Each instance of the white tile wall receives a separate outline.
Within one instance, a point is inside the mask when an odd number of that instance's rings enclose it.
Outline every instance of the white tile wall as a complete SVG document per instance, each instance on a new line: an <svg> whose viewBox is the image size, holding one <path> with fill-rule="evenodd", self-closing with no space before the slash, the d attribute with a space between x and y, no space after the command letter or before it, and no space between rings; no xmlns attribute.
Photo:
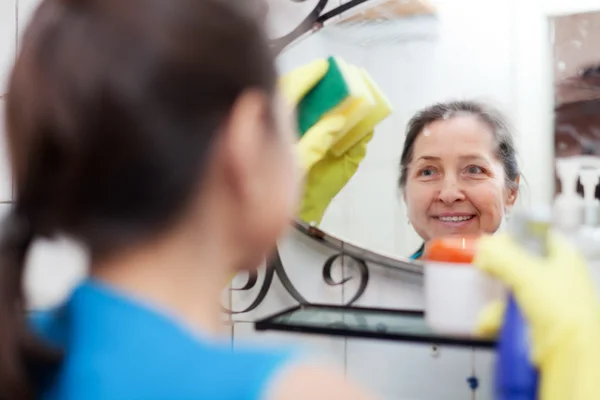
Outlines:
<svg viewBox="0 0 600 400"><path fill-rule="evenodd" d="M0 99L0 203L10 202L12 199L12 179L7 150L7 145L5 133L6 128L4 115L5 113L5 105L6 99Z"/></svg>
<svg viewBox="0 0 600 400"><path fill-rule="evenodd" d="M14 61L16 44L16 0L3 0L0 4L0 96L6 94L6 84L9 71Z"/></svg>
<svg viewBox="0 0 600 400"><path fill-rule="evenodd" d="M495 358L493 351L489 350L479 350L474 352L474 371L479 380L479 384L480 386L477 392L477 400L494 400L493 391L493 378Z"/></svg>
<svg viewBox="0 0 600 400"><path fill-rule="evenodd" d="M75 285L86 276L88 263L87 254L81 246L69 240L62 238L54 241L44 240L37 240L30 250L28 256L25 280L25 290L31 308L40 309L54 306L60 304Z"/></svg>
<svg viewBox="0 0 600 400"><path fill-rule="evenodd" d="M381 399L390 400L394 399L411 400L437 400L456 399L464 400L471 399L472 393L466 381L468 377L472 375L472 352L468 350L442 347L433 348L426 345L391 343L353 339L348 341L347 352L347 370L348 376L373 389Z"/></svg>
<svg viewBox="0 0 600 400"><path fill-rule="evenodd" d="M41 0L17 0L17 16L18 30L17 43L20 47L20 40L31 17L33 13L39 4Z"/></svg>
<svg viewBox="0 0 600 400"><path fill-rule="evenodd" d="M16 56L16 29L17 23L16 4L16 0L5 0L0 3L0 136L0 203L12 200L12 182L7 160L5 136L4 111L5 104L4 97L7 91L7 84L9 75Z"/></svg>

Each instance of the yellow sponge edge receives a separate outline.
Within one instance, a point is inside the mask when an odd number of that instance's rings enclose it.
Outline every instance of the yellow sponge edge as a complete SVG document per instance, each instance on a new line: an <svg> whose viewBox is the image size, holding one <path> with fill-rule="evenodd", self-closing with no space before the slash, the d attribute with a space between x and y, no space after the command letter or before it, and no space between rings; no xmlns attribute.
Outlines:
<svg viewBox="0 0 600 400"><path fill-rule="evenodd" d="M285 98L294 106L323 78L329 67L329 62L325 59L317 59L310 63L296 69L292 72L280 78L278 84Z"/></svg>
<svg viewBox="0 0 600 400"><path fill-rule="evenodd" d="M356 67L347 63L339 57L334 57L337 64L349 89L349 96L337 106L324 115L322 119L335 116L342 116L345 120L344 127L337 132L336 142L343 138L350 130L366 117L372 113L377 104L372 91L363 78L360 70Z"/></svg>
<svg viewBox="0 0 600 400"><path fill-rule="evenodd" d="M350 64L347 64L343 59L338 59L338 63L342 66L342 72L347 83L350 89L349 107L342 113L346 120L346 126L340 132L340 139L344 136L357 124L371 113L376 106L376 101L368 85L363 78L360 69Z"/></svg>
<svg viewBox="0 0 600 400"><path fill-rule="evenodd" d="M369 106L362 109L349 119L347 125L350 129L345 129L340 135L340 139L332 146L331 151L336 157L341 156L366 136L373 131L375 127L390 115L393 110L392 105L376 83L364 69L358 70L357 73L366 87L370 94L370 99L374 100L374 104L369 101Z"/></svg>

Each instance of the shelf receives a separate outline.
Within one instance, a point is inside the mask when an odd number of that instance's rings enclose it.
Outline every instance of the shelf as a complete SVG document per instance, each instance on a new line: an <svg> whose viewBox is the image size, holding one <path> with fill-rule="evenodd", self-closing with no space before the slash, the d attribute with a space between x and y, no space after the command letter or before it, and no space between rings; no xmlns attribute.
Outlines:
<svg viewBox="0 0 600 400"><path fill-rule="evenodd" d="M369 339L432 344L463 347L492 348L496 345L494 341L463 337L451 337L438 334L429 328L426 323L423 311L413 311L341 306L311 304L293 307L255 322L255 329L259 331L284 331L288 332Z"/></svg>

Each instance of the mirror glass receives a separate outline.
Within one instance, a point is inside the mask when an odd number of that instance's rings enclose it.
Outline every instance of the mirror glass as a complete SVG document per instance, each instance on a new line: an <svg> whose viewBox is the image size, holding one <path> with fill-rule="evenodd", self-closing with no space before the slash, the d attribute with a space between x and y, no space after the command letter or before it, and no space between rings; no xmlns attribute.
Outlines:
<svg viewBox="0 0 600 400"><path fill-rule="evenodd" d="M279 57L279 68L283 74L318 57L338 56L347 62L366 69L390 101L394 110L391 116L378 126L368 148L366 156L356 173L329 206L320 226L324 231L374 251L399 257L408 257L421 246L422 241L409 220L403 191L399 189L400 161L408 121L420 110L434 103L456 100L471 100L483 102L499 110L510 122L514 113L515 88L513 39L511 32L515 20L511 3L502 1L451 0L391 0L387 1L370 1L337 19L335 24L326 26L320 31L285 50ZM286 33L280 28L276 36ZM303 17L296 14L296 18L299 22Z"/></svg>
<svg viewBox="0 0 600 400"><path fill-rule="evenodd" d="M553 51L553 66L555 90L555 156L564 157L586 154L600 155L600 55L598 51L598 43L600 43L600 11L589 12L557 16L550 19ZM600 193L597 187L597 198Z"/></svg>

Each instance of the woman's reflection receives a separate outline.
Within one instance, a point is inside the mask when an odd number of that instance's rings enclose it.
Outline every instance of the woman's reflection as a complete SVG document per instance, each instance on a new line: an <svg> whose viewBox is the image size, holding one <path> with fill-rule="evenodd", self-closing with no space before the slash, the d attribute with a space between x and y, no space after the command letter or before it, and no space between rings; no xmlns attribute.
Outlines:
<svg viewBox="0 0 600 400"><path fill-rule="evenodd" d="M399 181L407 207L409 221L425 243L412 257L416 259L421 256L424 247L430 239L444 235L494 233L498 230L503 220L517 199L520 174L513 138L508 124L502 114L489 106L475 102L461 101L435 104L420 111L409 121L401 162L401 171Z"/></svg>

